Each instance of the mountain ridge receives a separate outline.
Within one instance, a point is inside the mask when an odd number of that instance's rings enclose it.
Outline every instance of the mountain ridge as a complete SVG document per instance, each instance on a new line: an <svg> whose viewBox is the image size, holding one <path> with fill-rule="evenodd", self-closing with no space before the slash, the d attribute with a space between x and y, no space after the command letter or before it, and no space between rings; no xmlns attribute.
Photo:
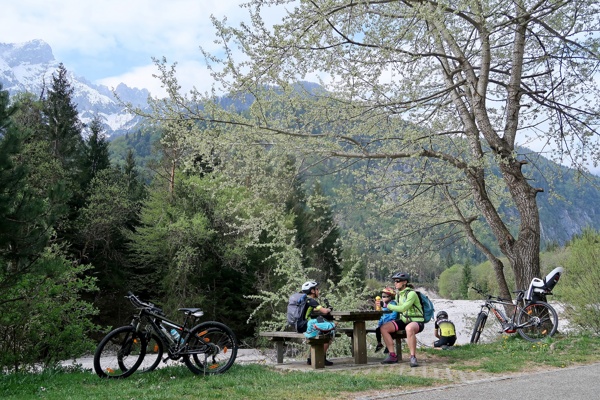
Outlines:
<svg viewBox="0 0 600 400"><path fill-rule="evenodd" d="M44 89L50 82L60 63L55 59L52 49L49 44L39 38L30 41L21 43L0 43L0 82L10 95L25 92L41 95ZM96 114L102 120L107 138L114 137L124 134L140 122L140 118L128 112L115 96L110 88L89 82L85 77L77 76L65 64L68 74L68 78L74 90L74 96L73 100L76 105L82 122L88 124ZM150 93L147 89L131 88L121 82L114 90L122 101L141 107L147 106L147 100Z"/></svg>

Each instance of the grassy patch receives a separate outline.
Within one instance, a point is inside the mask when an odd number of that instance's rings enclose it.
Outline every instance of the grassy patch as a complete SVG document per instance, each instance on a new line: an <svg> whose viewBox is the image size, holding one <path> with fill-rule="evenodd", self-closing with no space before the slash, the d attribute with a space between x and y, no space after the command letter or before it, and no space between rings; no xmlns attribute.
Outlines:
<svg viewBox="0 0 600 400"><path fill-rule="evenodd" d="M353 370L310 371L306 372L292 371L284 372L260 365L234 365L226 374L213 376L196 376L183 366L160 369L151 373L137 373L123 380L105 380L88 371L56 371L48 370L39 374L20 374L0 375L0 399L54 399L58 400L83 399L87 400L104 399L150 400L155 399L257 399L262 400L294 398L315 400L315 389L323 400L350 397L350 393L392 389L401 390L438 385L445 381L399 374L396 368L380 368ZM448 351L427 349L419 350L430 366L491 373L524 372L600 361L600 337L584 336L557 336L545 342L533 344L511 334L494 343L460 346Z"/></svg>
<svg viewBox="0 0 600 400"><path fill-rule="evenodd" d="M525 371L547 367L565 367L576 364L594 362L600 360L600 337L586 336L571 336L559 335L538 343L527 342L516 335L510 335L492 343L459 346L450 351L424 350L429 354L440 358L454 369L469 370L478 370L493 373L514 372Z"/></svg>
<svg viewBox="0 0 600 400"><path fill-rule="evenodd" d="M403 377L393 372L370 371L358 374L350 371L296 372L298 371L281 372L259 365L236 365L225 374L205 377L192 375L185 367L172 367L145 374L135 374L123 380L107 380L101 379L89 372L80 371L67 373L51 371L40 374L15 374L0 377L0 399L87 399L199 399L280 399L289 398L314 400L316 389L320 394L319 398L337 398L340 393L356 392L404 387L409 388L433 385L437 381L433 379L414 377Z"/></svg>

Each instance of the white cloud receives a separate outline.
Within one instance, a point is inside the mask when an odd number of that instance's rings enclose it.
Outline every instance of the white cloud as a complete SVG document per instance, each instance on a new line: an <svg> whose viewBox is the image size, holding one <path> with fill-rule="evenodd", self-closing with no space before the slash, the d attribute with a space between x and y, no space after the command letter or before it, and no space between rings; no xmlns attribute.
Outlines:
<svg viewBox="0 0 600 400"><path fill-rule="evenodd" d="M153 64L135 68L123 74L115 76L99 79L97 83L104 85L110 88L114 88L120 83L125 83L128 87L148 89L154 97L165 97L166 93L160 80L152 75L158 75L158 68ZM209 90L211 86L211 82L208 70L202 63L193 61L178 63L176 67L178 81L184 91L188 92L194 87L202 92Z"/></svg>
<svg viewBox="0 0 600 400"><path fill-rule="evenodd" d="M1 41L7 43L19 43L41 38L52 47L56 59L64 63L66 68L97 83L114 86L122 82L132 87L146 88L156 95L165 92L160 87L160 82L151 75L159 72L150 59L166 57L169 64L176 62L180 83L186 92L194 86L203 91L209 87L208 76L199 47L215 53L220 50L215 43L215 31L209 18L212 14L218 19L227 18L228 24L238 25L240 21L249 19L248 9L239 6L247 0L98 0L92 1L70 0L18 0L4 3L0 13ZM270 23L278 22L283 14L281 6L274 9L265 10Z"/></svg>

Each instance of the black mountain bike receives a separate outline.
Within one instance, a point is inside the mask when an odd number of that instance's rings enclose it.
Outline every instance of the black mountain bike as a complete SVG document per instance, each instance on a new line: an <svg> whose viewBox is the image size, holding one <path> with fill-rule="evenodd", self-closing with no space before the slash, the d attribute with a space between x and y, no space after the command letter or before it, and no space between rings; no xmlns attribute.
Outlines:
<svg viewBox="0 0 600 400"><path fill-rule="evenodd" d="M517 301L514 303L508 300L486 294L477 288L472 288L486 298L485 303L481 306L481 310L478 315L472 334L470 343L478 343L482 332L485 326L490 310L502 325L502 332L511 334L517 332L525 339L532 342L537 342L545 338L554 335L558 326L558 317L556 311L548 303L540 301L528 302L522 307L525 291L517 291ZM508 318L502 309L507 306L512 308L512 318Z"/></svg>
<svg viewBox="0 0 600 400"><path fill-rule="evenodd" d="M163 361L181 359L194 374L214 374L226 372L233 364L237 355L238 346L236 337L232 330L222 323L211 321L194 325L195 321L204 314L199 308L179 308L186 316L183 325L168 319L162 310L151 303L142 301L129 291L127 297L138 311L134 316L131 324L114 329L105 336L97 347L94 356L94 369L97 375L104 378L125 378L137 371L152 371ZM167 354L163 360L165 350Z"/></svg>

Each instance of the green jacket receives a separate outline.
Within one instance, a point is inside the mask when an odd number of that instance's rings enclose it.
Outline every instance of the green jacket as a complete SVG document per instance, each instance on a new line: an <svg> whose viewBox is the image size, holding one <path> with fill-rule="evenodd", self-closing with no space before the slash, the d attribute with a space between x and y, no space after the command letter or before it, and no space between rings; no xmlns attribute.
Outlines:
<svg viewBox="0 0 600 400"><path fill-rule="evenodd" d="M424 321L422 308L417 293L411 288L408 287L396 294L396 299L397 305L388 305L388 309L392 311L397 311L399 314L399 319L406 323L413 321L416 322L422 322Z"/></svg>

